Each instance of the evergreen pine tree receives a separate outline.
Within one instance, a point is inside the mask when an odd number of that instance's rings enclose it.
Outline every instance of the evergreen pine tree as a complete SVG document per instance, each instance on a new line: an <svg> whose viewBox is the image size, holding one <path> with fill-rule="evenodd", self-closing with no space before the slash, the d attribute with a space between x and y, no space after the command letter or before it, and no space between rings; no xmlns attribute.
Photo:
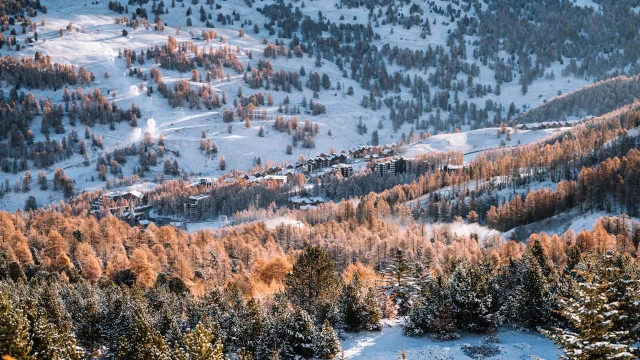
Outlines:
<svg viewBox="0 0 640 360"><path fill-rule="evenodd" d="M32 348L32 344L29 333L29 323L25 314L20 310L13 307L8 295L8 290L6 286L0 295L0 354L8 355L18 360L29 359L29 354Z"/></svg>
<svg viewBox="0 0 640 360"><path fill-rule="evenodd" d="M340 314L340 318L345 330L355 332L361 330L363 327L363 314L360 302L360 292L362 286L357 272L350 283L344 286L338 305Z"/></svg>
<svg viewBox="0 0 640 360"><path fill-rule="evenodd" d="M514 296L510 299L512 303L513 317L521 324L528 328L532 329L549 324L553 307L553 300L546 281L542 273L542 270L537 260L528 254L525 254L523 261L523 266L520 283L516 289Z"/></svg>
<svg viewBox="0 0 640 360"><path fill-rule="evenodd" d="M431 332L435 333L437 338L445 340L458 338L453 316L453 308L448 281L441 276L436 277L438 278L432 279L426 284L425 291L419 302L412 307L403 326L403 332L409 336L420 336Z"/></svg>
<svg viewBox="0 0 640 360"><path fill-rule="evenodd" d="M314 327L311 318L307 312L300 308L296 307L295 309L287 314L283 329L284 331L284 345L281 351L280 356L284 359L289 359L301 356L308 359L314 355L314 349L313 345L314 335Z"/></svg>
<svg viewBox="0 0 640 360"><path fill-rule="evenodd" d="M628 337L621 339L624 341L629 341L635 345L640 339L640 282L639 275L640 271L636 261L625 254L618 254L606 259L605 266L612 274L612 285L613 298L610 300L619 302L619 310L622 314L614 325L614 329L629 331Z"/></svg>
<svg viewBox="0 0 640 360"><path fill-rule="evenodd" d="M243 348L251 352L255 352L260 335L262 326L262 316L257 304L254 299L246 300L236 285L229 285L225 291L224 296L225 301L223 306L226 307L224 316L221 322L221 326L225 332L225 341L229 350L234 351L238 351Z"/></svg>
<svg viewBox="0 0 640 360"><path fill-rule="evenodd" d="M340 296L341 283L341 279L335 274L333 262L325 251L319 247L313 246L308 246L297 259L292 272L286 276L285 280L286 290L286 295L293 305L300 307L313 317L316 323L323 323L325 319L330 317L335 308L335 304Z"/></svg>
<svg viewBox="0 0 640 360"><path fill-rule="evenodd" d="M629 359L634 358L630 351L631 341L629 337L629 330L617 326L626 315L620 309L622 304L617 298L614 283L620 279L620 274L611 261L612 254L603 254L597 251L582 262L575 271L578 279L573 285L569 297L563 298L559 301L560 313L571 325L570 329L557 328L552 331L542 331L561 346L567 359Z"/></svg>
<svg viewBox="0 0 640 360"><path fill-rule="evenodd" d="M575 245L568 250L567 257L565 269L565 273L566 275L570 275L575 267L578 265L581 259L581 251L579 246Z"/></svg>
<svg viewBox="0 0 640 360"><path fill-rule="evenodd" d="M101 332L101 323L105 320L98 301L92 296L90 296L81 303L77 312L72 315L74 322L74 327L78 342L88 354L91 354L101 346L103 340Z"/></svg>
<svg viewBox="0 0 640 360"><path fill-rule="evenodd" d="M78 360L80 358L76 351L76 340L72 333L63 328L59 328L52 323L46 321L44 317L37 318L33 327L33 353L37 359L68 360Z"/></svg>
<svg viewBox="0 0 640 360"><path fill-rule="evenodd" d="M471 266L465 263L461 263L456 269L451 280L451 287L450 291L452 299L453 311L454 318L457 328L473 332L483 333L494 331L497 326L497 314L492 311L492 299L488 287L488 275L486 271L479 266Z"/></svg>
<svg viewBox="0 0 640 360"><path fill-rule="evenodd" d="M535 239L532 245L528 246L527 252L537 260L540 267L543 275L545 279L550 280L550 278L554 273L554 269L553 265L549 259L544 248L538 239Z"/></svg>
<svg viewBox="0 0 640 360"><path fill-rule="evenodd" d="M129 337L123 337L120 342L120 347L118 355L118 359L145 359L170 360L172 352L159 332L153 329L147 320L139 316L135 328Z"/></svg>
<svg viewBox="0 0 640 360"><path fill-rule="evenodd" d="M382 328L380 323L382 316L378 304L376 297L376 293L373 287L368 287L365 291L362 307L363 314L364 320L364 329L370 331L380 331Z"/></svg>
<svg viewBox="0 0 640 360"><path fill-rule="evenodd" d="M213 329L207 317L205 317L194 329L187 331L183 337L183 348L179 350L177 357L182 360L222 360L226 359L223 353L223 343L219 340L214 343L214 334Z"/></svg>
<svg viewBox="0 0 640 360"><path fill-rule="evenodd" d="M383 273L387 282L387 289L390 293L398 309L398 315L404 316L408 313L411 303L411 299L416 290L415 281L410 275L410 271L411 269L402 249L396 249L393 257Z"/></svg>
<svg viewBox="0 0 640 360"><path fill-rule="evenodd" d="M340 351L340 344L338 339L331 325L327 319L325 321L320 332L317 333L314 339L314 350L316 358L325 359L333 359Z"/></svg>
<svg viewBox="0 0 640 360"><path fill-rule="evenodd" d="M278 358L285 360L302 357L308 358L314 355L314 344L315 332L314 326L308 313L298 307L291 308L286 302L281 299L277 299L269 313L265 318L263 329L257 349L256 358L272 358L276 353Z"/></svg>

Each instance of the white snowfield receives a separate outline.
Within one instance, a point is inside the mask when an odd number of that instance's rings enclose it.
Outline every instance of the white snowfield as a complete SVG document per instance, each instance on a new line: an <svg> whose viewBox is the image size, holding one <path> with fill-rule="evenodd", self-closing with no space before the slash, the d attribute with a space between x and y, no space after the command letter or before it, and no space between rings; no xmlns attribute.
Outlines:
<svg viewBox="0 0 640 360"><path fill-rule="evenodd" d="M541 129L542 130L519 130L515 133L513 128L509 127L508 130L511 131L511 140L507 140L507 135L497 135L501 128L488 128L455 133L434 135L417 143L405 146L403 155L409 158L415 157L421 154L432 152L461 151L464 155L464 160L469 161L476 157L484 150L528 144L545 138L550 135L570 129L569 127Z"/></svg>
<svg viewBox="0 0 640 360"><path fill-rule="evenodd" d="M384 320L383 330L379 332L364 332L348 335L346 340L342 341L342 347L346 359L359 360L378 360L399 359L402 351L406 352L407 359L416 360L428 359L441 360L461 360L474 359L465 353L465 347L478 345L486 342L484 336L479 335L463 334L460 339L449 341L436 341L428 337L407 337L402 334L401 320ZM501 360L532 359L557 359L561 353L556 347L552 341L535 332L520 332L508 327L503 327L497 332L498 343L491 344L499 351L493 356L476 358L483 358Z"/></svg>

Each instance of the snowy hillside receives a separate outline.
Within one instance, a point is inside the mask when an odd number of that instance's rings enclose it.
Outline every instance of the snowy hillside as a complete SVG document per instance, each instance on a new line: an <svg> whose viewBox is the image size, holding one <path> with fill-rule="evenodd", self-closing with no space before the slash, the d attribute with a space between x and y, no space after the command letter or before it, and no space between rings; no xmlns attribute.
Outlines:
<svg viewBox="0 0 640 360"><path fill-rule="evenodd" d="M309 87L290 93L272 90L274 105L263 107L269 114L269 120L255 119L247 129L243 120L235 122L231 133L222 119L223 110L229 108L239 88L247 95L255 93L242 79L242 74L233 73L230 79L210 82L217 93L225 92L230 101L227 105L215 110L172 108L165 99L156 92L149 96L143 90L154 83L129 76L124 59L117 56L124 49L142 50L165 43L169 35L181 42L192 41L203 49L240 48L238 58L246 66L256 67L265 49L264 39L271 43L278 39L277 34L271 35L261 26L266 19L258 10L263 3L259 2L249 9L242 0L230 0L218 4L214 10L204 10L212 13L218 38L211 41L195 40L206 27L197 19L199 5L178 2L174 8L164 3L167 13L162 15L165 31L156 31L153 24L134 28L116 24L115 18L124 16L108 10L106 2L72 2L57 0L42 0L49 12L34 17L32 21L37 24L38 40L14 52L10 56L33 58L36 53L49 56L56 62L83 67L95 74L95 81L84 88L85 94L96 89L120 107L127 109L133 102L141 109L142 117L134 129L123 122L113 130L104 125L96 125L90 131L102 137L103 147L88 146L89 165L84 167L82 157L77 155L57 163L46 171L50 179L56 166L61 167L75 182L75 192L104 187L104 182L97 180L96 161L108 151L138 143L147 131L156 140L162 134L168 154L164 157L177 161L181 171L187 174L218 175L232 169L251 170L258 157L264 165L268 161L294 163L302 156L309 157L322 152L346 150L372 142L371 132L377 130L379 144L393 143L410 134L417 125L406 123L396 130L388 120L388 107L374 111L360 106L361 98L369 93L350 77L345 77L334 63L323 59L321 68L315 66L313 57L289 58L281 56L271 60L275 71L297 71L304 66L308 75L300 77L304 83L312 72L326 73L331 83L330 89L319 91L317 100ZM500 95L490 93L480 98L473 98L463 91L456 95L460 101L476 102L481 109L489 100L505 109L513 102L516 109L531 108L561 92L567 92L585 85L589 80L557 76L534 81L526 95L522 95L518 82L503 83ZM311 116L303 112L297 116L302 124L307 118L318 125L319 132L315 137L315 149L294 148L290 156L284 151L292 135L275 131L273 117L286 96L292 104L313 100L327 106L326 114ZM432 34L423 39L417 26L408 30L389 24L379 24L373 31L381 36L371 44L380 47L389 44L410 49L423 49L428 46L446 46L448 34L456 27L445 14L427 13ZM410 155L436 150L458 149L466 153L498 146L500 142L488 129L449 135L441 134L409 149ZM338 24L353 23L368 24L368 11L363 8L348 9L336 3L309 1L299 10L305 15L316 16L320 10L325 19ZM217 13L238 15L241 21L261 25L256 35L247 24L245 36L239 37L239 24L222 24L214 21ZM8 194L1 208L10 210L22 207L29 193ZM475 81L485 86L497 87L489 65L479 64L480 72ZM38 98L49 98L54 103L62 103L62 90L21 89L31 91ZM219 148L218 158L207 157L199 148L202 133ZM509 145L529 142L544 136L544 132L526 133L515 134ZM171 86L176 81L190 78L190 74L162 69L164 81ZM134 157L122 165L121 176L131 177L138 166ZM61 196L49 190L43 193L34 192L41 203L60 200ZM395 64L388 64L388 72L399 70L407 76L421 75L414 69L406 70ZM159 164L145 173L146 180L163 174L161 158ZM37 117L33 124L35 141L44 140ZM6 174L9 183L13 184L24 176L24 171ZM151 68L160 68L148 61L134 66L147 74ZM191 7L194 26L186 26L186 12ZM406 88L396 96L407 101L412 98ZM358 124L361 120L369 132L358 135ZM82 126L69 126L64 119L66 131L73 129L82 134ZM449 2L437 0L434 4L435 8L450 6ZM227 170L220 170L219 157L225 156ZM49 134L49 139L60 141L66 134ZM557 62L550 69L559 75L562 66ZM18 42L35 33L16 34ZM471 60L474 46L468 46L466 54ZM444 120L450 112L438 110ZM264 137L257 136L261 127L265 129ZM408 14L408 7L402 7L398 12ZM349 87L354 88L354 95L346 95ZM488 118L492 119L496 112L489 109ZM152 3L142 6L150 12ZM462 130L469 130L469 125L461 124ZM103 76L106 71L111 75L108 79ZM421 7L430 8L425 1ZM65 29L61 37L58 29ZM462 74L459 80L467 80Z"/></svg>
<svg viewBox="0 0 640 360"><path fill-rule="evenodd" d="M567 130L569 128L556 128L537 130L519 130L515 133L512 128L508 128L511 133L510 140L504 135L500 134L500 128L487 128L485 129L473 130L455 133L434 135L417 143L405 146L403 155L410 158L421 154L434 152L458 151L464 153L464 160L468 161L474 158L484 150L494 149L507 146L510 147L527 144L544 138L551 135Z"/></svg>

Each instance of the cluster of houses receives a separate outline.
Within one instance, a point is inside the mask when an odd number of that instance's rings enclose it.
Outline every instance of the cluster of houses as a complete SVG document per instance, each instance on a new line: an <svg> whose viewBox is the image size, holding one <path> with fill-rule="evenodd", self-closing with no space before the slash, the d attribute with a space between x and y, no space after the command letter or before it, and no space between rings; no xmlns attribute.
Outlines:
<svg viewBox="0 0 640 360"><path fill-rule="evenodd" d="M293 210L294 209L300 209L305 210L326 202L325 198L319 197L307 197L295 196L288 199L288 207Z"/></svg>
<svg viewBox="0 0 640 360"><path fill-rule="evenodd" d="M299 174L304 174L307 179L321 178L326 175L340 173L342 177L349 177L355 174L354 162L358 161L354 159L362 159L367 163L383 163L390 160L393 164L389 164L395 173L403 173L407 171L409 162L401 158L395 157L394 148L384 148L365 145L367 146L360 146L347 152L343 151L331 154L323 153L295 164L288 164L282 167L278 166L271 167L263 171L257 171L242 175L241 178L248 182L255 183L259 183L265 181L273 181L280 185L285 184L296 179ZM190 186L201 186L212 187L217 179L213 178L202 177ZM230 182L236 181L236 178L226 178L225 181Z"/></svg>
<svg viewBox="0 0 640 360"><path fill-rule="evenodd" d="M379 158L384 158L394 156L395 152L394 148L384 148L367 145L363 145L355 148L349 151L348 156L349 158L358 159L363 159L367 161L372 161Z"/></svg>
<svg viewBox="0 0 640 360"><path fill-rule="evenodd" d="M342 153L338 154L330 154L322 153L315 157L306 160L305 162L297 164L296 168L302 170L302 172L311 173L318 170L331 167L334 165L343 164L347 162L347 157L343 151Z"/></svg>
<svg viewBox="0 0 640 360"><path fill-rule="evenodd" d="M442 166L442 171L450 173L452 173L459 170L464 170L468 165L468 163L464 162L463 164L459 165L446 164Z"/></svg>
<svg viewBox="0 0 640 360"><path fill-rule="evenodd" d="M146 199L144 194L136 190L130 190L126 191L112 191L104 194L91 204L92 208L91 213L97 217L104 216L103 211L108 210L112 216L116 216L121 219L130 223L138 224L142 219L148 219L152 207L146 204Z"/></svg>
<svg viewBox="0 0 640 360"><path fill-rule="evenodd" d="M518 129L525 130L537 130L552 129L566 127L571 127L575 125L567 121L559 121L555 122L532 123L526 124L517 124Z"/></svg>
<svg viewBox="0 0 640 360"><path fill-rule="evenodd" d="M324 153L294 165L290 164L283 167L275 166L261 172L254 172L241 177L250 182L273 181L282 185L297 178L302 173L308 178L321 177L326 174L339 173L344 177L354 176L354 164L360 159L364 160L363 166L367 167L373 172L381 175L398 174L403 174L411 170L412 162L396 154L393 148L385 148L369 146L360 146L346 153L344 151L339 154L328 154ZM153 221L160 226L167 225L182 227L189 221L197 221L203 217L205 210L205 205L210 195L205 194L190 196L184 204L184 222L177 222L172 218L155 217L145 195L136 189L125 191L112 191L104 194L93 203L91 213L99 217L104 215L105 210L125 221L144 227L148 225ZM288 208L293 209L310 209L327 201L321 197L311 197L295 196L288 199ZM202 177L190 186L203 186L210 188L215 185L217 178L207 177ZM460 165L447 164L441 167L443 171L452 172L464 168L466 164Z"/></svg>
<svg viewBox="0 0 640 360"><path fill-rule="evenodd" d="M265 175L264 173L260 172L256 172L248 176L247 173L241 177L249 182L258 183L264 181L274 181L278 184L281 185L285 184L289 181L294 180L292 179L296 177L295 173L290 173L283 175L273 175L269 174Z"/></svg>
<svg viewBox="0 0 640 360"><path fill-rule="evenodd" d="M329 154L323 153L299 163L295 167L295 171L304 173L312 177L321 177L328 174L335 173L339 173L344 177L354 176L355 172L353 164L356 159L361 159L370 164L387 161L391 161L397 169L395 173L403 173L407 171L408 162L401 158L394 157L395 153L394 148L384 148L366 145L355 148L347 152L343 151L338 154ZM396 164L400 160L401 166ZM379 160L387 159L383 161Z"/></svg>

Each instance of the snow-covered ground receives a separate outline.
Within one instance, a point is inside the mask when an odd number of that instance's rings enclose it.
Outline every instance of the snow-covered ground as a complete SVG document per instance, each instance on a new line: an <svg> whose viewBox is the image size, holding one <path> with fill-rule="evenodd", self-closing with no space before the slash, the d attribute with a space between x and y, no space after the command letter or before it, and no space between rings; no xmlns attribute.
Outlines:
<svg viewBox="0 0 640 360"><path fill-rule="evenodd" d="M601 217L608 216L620 216L621 213L600 211L582 213L576 208L570 210L532 224L509 230L500 234L503 238L510 239L515 231L518 240L526 242L529 236L534 233L544 232L550 235L556 234L561 235L570 229L574 231L576 234L583 230L593 230L596 224ZM635 221L640 221L640 219L631 217L629 219Z"/></svg>
<svg viewBox="0 0 640 360"><path fill-rule="evenodd" d="M477 223L456 222L450 223L434 223L425 225L425 234L431 234L435 231L441 230L443 225L448 225L452 233L457 237L464 236L469 238L472 234L476 234L481 242L483 242L489 239L494 236L499 236L501 235L499 231L490 228L486 226L481 225Z"/></svg>
<svg viewBox="0 0 640 360"><path fill-rule="evenodd" d="M399 359L403 349L406 353L407 359L441 359L460 360L472 358L465 354L464 345L474 346L485 342L485 336L465 334L459 339L451 341L436 341L428 337L413 338L404 336L401 329L401 320L389 321L385 320L383 330L379 332L363 332L349 335L342 343L345 358L354 360ZM497 332L498 341L495 345L500 353L487 359L495 359L512 360L519 359L557 359L561 352L556 347L552 341L534 332L520 332L508 327L503 327Z"/></svg>
<svg viewBox="0 0 640 360"><path fill-rule="evenodd" d="M528 144L547 137L547 136L571 129L567 127L536 130L519 130L515 133L511 127L511 140L507 140L506 135L502 135L498 136L499 128L488 128L455 133L434 135L417 143L405 146L403 155L410 158L414 157L421 154L432 152L459 151L463 153L465 161L469 161L476 157L484 150L494 149L504 146L514 146Z"/></svg>
<svg viewBox="0 0 640 360"><path fill-rule="evenodd" d="M290 217L278 216L271 218L260 218L249 221L249 220L242 219L236 223L230 218L226 216L221 216L213 220L196 222L189 222L185 224L187 232L194 233L203 230L215 230L230 226L241 226L249 222L262 221L269 229L273 229L281 225L289 225L303 227L303 223Z"/></svg>

